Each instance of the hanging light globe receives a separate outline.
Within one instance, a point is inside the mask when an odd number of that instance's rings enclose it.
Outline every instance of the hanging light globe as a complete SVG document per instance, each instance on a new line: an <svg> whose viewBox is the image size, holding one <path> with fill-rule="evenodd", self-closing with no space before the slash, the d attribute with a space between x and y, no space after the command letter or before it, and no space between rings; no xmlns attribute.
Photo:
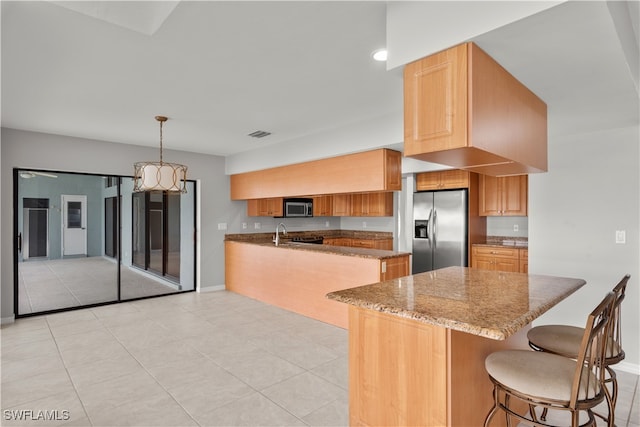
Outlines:
<svg viewBox="0 0 640 427"><path fill-rule="evenodd" d="M134 163L134 192L157 191L162 191L186 193L187 167L182 164L163 162L163 123L169 119L164 116L156 116L155 118L160 124L160 162L155 162L151 161Z"/></svg>

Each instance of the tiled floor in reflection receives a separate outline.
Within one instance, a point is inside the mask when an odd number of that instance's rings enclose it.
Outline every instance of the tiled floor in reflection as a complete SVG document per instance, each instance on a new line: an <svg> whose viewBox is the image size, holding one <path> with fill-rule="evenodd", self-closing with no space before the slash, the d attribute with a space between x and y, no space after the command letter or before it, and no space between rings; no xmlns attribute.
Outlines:
<svg viewBox="0 0 640 427"><path fill-rule="evenodd" d="M117 300L117 263L103 257L83 257L54 260L35 260L19 263L19 314L25 314L113 301ZM121 269L121 299L130 299L177 292L177 288L166 285L162 281L143 274L135 269L124 266Z"/></svg>
<svg viewBox="0 0 640 427"><path fill-rule="evenodd" d="M347 357L347 331L231 293L222 291L202 294L190 293L19 320L2 328L2 425L151 426L204 426L277 425L348 426ZM621 393L618 409L618 426L639 426L638 396L632 412L632 400L638 386L638 376L620 373ZM58 411L58 421L19 422L7 420L5 410Z"/></svg>

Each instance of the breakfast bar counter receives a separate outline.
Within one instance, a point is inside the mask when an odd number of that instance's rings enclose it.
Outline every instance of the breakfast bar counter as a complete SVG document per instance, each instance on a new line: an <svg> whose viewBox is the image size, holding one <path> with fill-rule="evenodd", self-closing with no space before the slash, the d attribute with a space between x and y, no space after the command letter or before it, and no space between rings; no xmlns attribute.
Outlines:
<svg viewBox="0 0 640 427"><path fill-rule="evenodd" d="M584 285L585 280L548 276L501 272L460 267L451 267L330 293L329 299L349 304L350 425L371 425L472 426L481 425L492 404L492 386L484 367L484 358L494 351L510 348L528 348L526 334L531 322ZM500 417L495 417L493 426L505 421Z"/></svg>
<svg viewBox="0 0 640 427"><path fill-rule="evenodd" d="M281 244L277 247L269 240L252 239L244 240L233 237L225 239L225 283L226 289L312 318L344 328L348 327L348 308L343 304L324 298L328 292L404 276L409 273L409 253L393 251L290 242Z"/></svg>

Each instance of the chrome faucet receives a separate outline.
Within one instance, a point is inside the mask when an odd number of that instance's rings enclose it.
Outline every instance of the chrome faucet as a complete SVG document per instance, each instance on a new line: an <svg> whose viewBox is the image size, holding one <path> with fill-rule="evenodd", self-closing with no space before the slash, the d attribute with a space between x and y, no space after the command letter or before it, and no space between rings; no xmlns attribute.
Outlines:
<svg viewBox="0 0 640 427"><path fill-rule="evenodd" d="M282 225L283 233L285 236L287 233L286 227L284 223L279 223L276 227L275 236L273 240L275 244L275 246L278 246L279 244L279 230Z"/></svg>

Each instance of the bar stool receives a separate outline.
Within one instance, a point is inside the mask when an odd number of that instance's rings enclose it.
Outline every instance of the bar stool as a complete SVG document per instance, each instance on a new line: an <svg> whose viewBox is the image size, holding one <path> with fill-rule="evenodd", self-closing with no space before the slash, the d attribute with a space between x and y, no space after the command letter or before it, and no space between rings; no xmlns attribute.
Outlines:
<svg viewBox="0 0 640 427"><path fill-rule="evenodd" d="M627 274L622 279L612 290L615 295L614 311L612 316L609 339L604 363L607 374L604 385L611 383L611 393L605 385L608 413L607 417L597 414L600 418L604 419L609 427L613 427L615 418L615 407L618 395L618 385L615 371L610 367L625 358L625 353L622 348L621 339L621 304L625 297L626 285L631 276ZM538 351L542 351L556 354L570 358L576 359L584 332L584 328L562 325L542 325L530 329L527 335L530 347ZM546 409L542 414L541 419L546 419Z"/></svg>
<svg viewBox="0 0 640 427"><path fill-rule="evenodd" d="M581 426L597 426L592 408L605 400L604 381L605 372L604 359L609 331L610 321L616 300L614 292L609 292L588 317L576 360L550 353L524 350L509 350L492 353L485 360L485 367L494 386L494 405L485 419L484 426L488 427L491 420L498 410L503 410L506 416L507 426L511 426L512 416L532 426L550 426L538 420L534 408L539 406L546 409L566 410L571 413L571 427L578 427L580 411L586 411L589 420ZM510 407L510 398L515 398L529 405L529 416L518 413Z"/></svg>

